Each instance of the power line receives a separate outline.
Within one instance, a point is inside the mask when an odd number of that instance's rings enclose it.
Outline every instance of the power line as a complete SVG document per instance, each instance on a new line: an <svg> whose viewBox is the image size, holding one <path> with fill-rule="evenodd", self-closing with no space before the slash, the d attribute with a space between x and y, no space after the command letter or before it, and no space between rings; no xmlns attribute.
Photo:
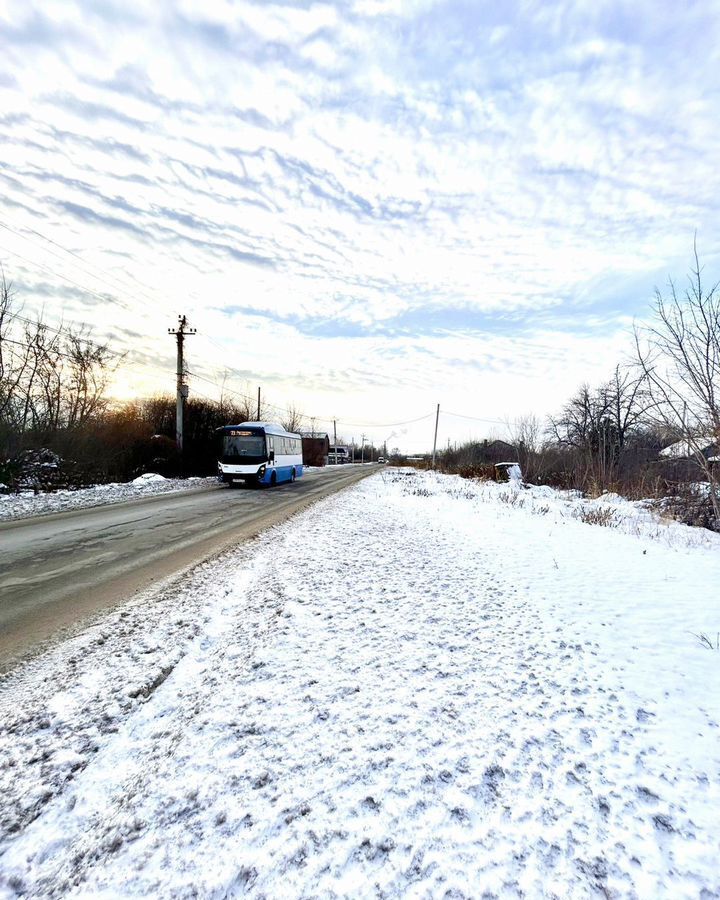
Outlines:
<svg viewBox="0 0 720 900"><path fill-rule="evenodd" d="M236 396L244 400L248 403L250 409L256 403L255 398L242 392L223 386L212 380L195 372L187 370L187 374L215 387L222 392ZM293 410L270 403L265 402L265 407L280 413L288 414L292 414ZM303 417L331 423L332 419L315 416L306 415Z"/></svg>
<svg viewBox="0 0 720 900"><path fill-rule="evenodd" d="M6 343L17 346L23 347L27 349L33 349L42 351L52 355L67 359L73 361L77 358L69 354L56 348L47 348L24 342L21 342L13 339L2 337L4 338L0 338L0 344L4 344Z"/></svg>
<svg viewBox="0 0 720 900"><path fill-rule="evenodd" d="M84 265L73 264L87 275L98 280L116 292L119 286L123 291L134 290L129 284L124 284L115 276L106 272L99 267L87 262L77 253L63 246L56 241L25 225L25 230L37 235L47 242L57 247L65 253L81 261ZM0 220L0 226L36 247L41 247L39 243L31 240L21 231ZM54 257L64 262L70 262L54 251L50 251ZM152 303L156 303L155 299L146 294L141 294ZM92 272L84 266L91 266L96 272ZM107 281L103 278L109 278L113 281L112 285ZM37 263L33 264L42 265Z"/></svg>
<svg viewBox="0 0 720 900"><path fill-rule="evenodd" d="M51 332L59 336L65 337L68 333L68 329L58 328L50 325L43 322L30 319L18 313L11 313L8 320L18 320L32 326L39 326L43 329ZM120 358L124 358L125 354L120 353L106 349L106 354ZM92 340L88 339L88 343L91 343L97 347L103 346ZM79 326L75 325L76 329Z"/></svg>
<svg viewBox="0 0 720 900"><path fill-rule="evenodd" d="M129 305L112 295L102 295L44 264L35 261L15 251L0 245L0 249L13 256L57 278L61 278L88 294L97 298L102 301L108 301L117 305L126 310L130 309ZM28 230L80 260L83 260L77 253L64 247L52 239L30 227ZM26 240L35 246L39 246L16 229L1 221L0 226ZM213 344L224 353L226 349L207 335L203 335L209 342ZM34 322L19 314L13 314L13 317L32 325ZM269 408L288 413L292 411L266 403ZM61 330L45 324L44 327L58 334L62 333ZM144 294L151 303L156 303L155 299ZM113 356L121 357L124 355L108 351ZM237 370L230 367L226 367L231 371L241 375ZM237 392L228 391L244 398L249 399ZM205 378L210 383L220 386ZM322 421L332 421L329 419L322 419ZM58 259L58 254L52 254ZM93 274L83 270L88 274Z"/></svg>
<svg viewBox="0 0 720 900"><path fill-rule="evenodd" d="M105 278L109 278L115 283L113 288L116 292L119 286L122 291L142 296L155 306L160 306L172 314L176 312L165 297L160 303L157 297L152 295L153 289L138 278L132 274L130 281L127 277L123 280L118 276L87 260L83 256L35 229L26 225L15 227L0 220L0 226L36 247L42 246L37 242L32 240L23 233L27 231L36 235L84 264L78 267L87 274L101 281ZM52 253L57 259L64 260L58 253ZM96 272L89 271L83 266L88 266ZM138 290L138 285L145 290Z"/></svg>
<svg viewBox="0 0 720 900"><path fill-rule="evenodd" d="M140 368L143 364L123 359L121 354L111 354L120 357L120 366L124 369L128 369L139 373L143 378L151 378L159 380L167 381L167 373L156 374L151 371L147 371L144 367ZM44 349L30 343L5 337L0 337L0 344L9 344L27 349ZM74 357L61 350L55 348L50 351L53 355L68 359L72 361ZM57 332L61 337L63 332ZM106 352L111 353L111 351Z"/></svg>
<svg viewBox="0 0 720 900"><path fill-rule="evenodd" d="M413 419L401 422L390 423L352 422L344 421L331 417L312 416L308 414L305 418L313 418L319 421L330 423L336 421L340 424L351 427L370 427L377 428L396 427L422 421L434 415L430 412L429 414ZM207 334L199 334L200 338L206 340L225 353L226 349ZM266 402L266 406L276 410L289 413L293 411ZM228 372L232 372L243 378L242 372L230 366L225 366ZM246 395L237 394L248 400L253 399ZM220 386L206 379L205 380L219 388Z"/></svg>
<svg viewBox="0 0 720 900"><path fill-rule="evenodd" d="M129 311L129 307L112 295L106 294L100 294L90 289L61 273L57 272L42 264L34 261L13 250L9 250L6 246L0 245L0 249L9 254L30 264L55 277L61 278L85 293L95 297L104 302L109 302L118 306L126 312Z"/></svg>
<svg viewBox="0 0 720 900"><path fill-rule="evenodd" d="M106 345L100 344L86 337L86 340L96 348L102 348L107 355L117 359L119 367L136 371L146 377L167 379L167 374L164 369L156 364L149 364L141 361L128 359L126 354L131 352L122 353L110 350ZM32 326L41 325L45 329L61 337L65 337L68 333L67 329L59 328L27 318L18 313L11 313L9 317L11 321L16 319ZM1 340L31 348L35 345L11 341L8 337ZM162 372L163 374L154 374L154 372Z"/></svg>
<svg viewBox="0 0 720 900"><path fill-rule="evenodd" d="M453 416L453 417L466 419L485 423L507 425L506 421L495 419L483 418L450 412L442 410L441 415Z"/></svg>
<svg viewBox="0 0 720 900"><path fill-rule="evenodd" d="M433 412L416 418L391 423L367 422L353 422L316 415L304 414L304 418L330 424L335 420L339 424L347 427L370 428L389 428L415 424L432 418ZM220 391L242 399L250 406L255 402L255 398L245 393L222 385L194 371L187 370L187 375L213 386ZM127 360L124 354L106 350L108 354L120 360L121 366L138 371L143 368L142 374L147 377L166 378L167 374L159 375L152 375L152 366ZM484 418L441 410L441 415L485 423L507 425L503 420ZM282 414L291 415L294 410L271 403L265 402L266 408ZM2 338L4 342L30 349L35 345L6 338ZM15 312L10 316L33 326L37 323ZM64 336L64 331L48 325L42 326L60 336ZM66 354L55 351L58 355L70 358ZM92 342L96 347L100 346Z"/></svg>
<svg viewBox="0 0 720 900"><path fill-rule="evenodd" d="M384 428L418 423L432 418L435 413L429 413L423 416L413 419L394 423L376 423L370 424L353 423L337 420L339 424L346 426ZM213 386L227 393L245 400L251 406L255 399L248 395L230 388L226 388L211 380L192 371L187 371L187 375ZM499 420L489 419L441 411L441 415L446 415L486 423L507 424ZM34 345L8 338L2 338L2 342L32 350ZM291 414L292 410L272 404L266 403L266 407L280 413ZM165 381L168 375L156 375L143 370L142 376ZM334 420L317 416L305 415L304 418L329 423ZM70 355L60 350L52 350L54 355L71 360L75 359ZM195 390L196 394L210 402L217 402L202 392ZM123 367L138 370L138 365L126 361ZM419 447L421 442L415 442Z"/></svg>
<svg viewBox="0 0 720 900"><path fill-rule="evenodd" d="M303 417L307 419L313 419L320 422L331 423L335 421L341 425L352 427L388 428L417 423L432 417L433 412L414 419L390 423L366 422L352 422L306 413ZM225 387L193 371L188 371L188 375L212 385L224 392L237 396L251 404L255 402L254 398L239 391ZM293 410L266 402L265 407L286 414L292 414Z"/></svg>
<svg viewBox="0 0 720 900"><path fill-rule="evenodd" d="M432 418L433 413L429 413L425 415L414 419L401 422L389 423L356 423L338 420L339 424L355 427L389 428L412 424Z"/></svg>
<svg viewBox="0 0 720 900"><path fill-rule="evenodd" d="M53 276L61 278L82 291L104 302L110 302L125 310L131 308L115 296L108 294L100 294L84 285L53 269L0 245L0 249ZM413 424L430 419L433 414L429 413L413 419L390 423L368 422L351 422L337 419L339 424L349 427L367 428L390 428ZM503 420L466 415L442 410L441 415L490 424L507 425ZM241 392L221 386L217 383L194 372L187 373L212 385L220 390L240 398L250 403L255 399ZM80 255L34 229L26 227L27 230L79 260L85 262ZM18 230L0 220L0 226L33 244L37 245ZM266 408L285 414L292 414L294 410L266 402ZM308 415L304 417L329 424L336 420L332 417ZM203 338L223 352L227 349L205 333ZM11 317L32 325L39 324L15 312ZM41 323L44 328L60 335L65 333L60 329ZM124 360L126 355L107 349L108 355ZM226 365L227 370L243 378L239 370ZM144 293L148 300L155 303L155 299ZM97 278L86 269L81 269L87 274ZM115 277L111 275L116 284L121 284ZM5 338L10 343L20 344ZM92 266L104 274L98 267ZM57 259L59 254L53 254Z"/></svg>
<svg viewBox="0 0 720 900"><path fill-rule="evenodd" d="M8 321L17 320L33 327L41 326L43 330L47 330L59 336L63 337L67 336L70 328L75 328L82 332L83 327L71 322L66 326L57 327L42 321L31 319L18 312L11 312L8 316ZM124 353L111 350L108 347L89 337L84 338L95 347L103 347L107 355L114 357L122 361L124 366L132 368L133 366L127 359L127 353L132 352L131 350ZM140 365L151 371L154 369L160 371L164 371L156 364L149 364L144 362L134 361L134 367L137 369ZM2 339L10 341L7 337ZM31 346L27 344L23 346Z"/></svg>

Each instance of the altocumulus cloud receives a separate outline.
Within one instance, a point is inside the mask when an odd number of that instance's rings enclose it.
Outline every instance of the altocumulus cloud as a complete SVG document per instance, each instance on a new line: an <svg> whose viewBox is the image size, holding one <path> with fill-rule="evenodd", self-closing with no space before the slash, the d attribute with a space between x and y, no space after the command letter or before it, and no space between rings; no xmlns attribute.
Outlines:
<svg viewBox="0 0 720 900"><path fill-rule="evenodd" d="M650 2L494 3L477 0L362 0L311 4L213 0L141 3L107 0L55 3L8 0L0 13L0 96L2 103L0 183L5 200L0 254L29 302L127 341L139 365L152 360L171 315L183 310L226 351L227 360L199 339L194 367L212 380L225 365L262 378L282 396L298 393L308 408L337 409L324 373L332 372L355 416L378 408L424 410L430 393L497 416L497 397L511 412L558 402L574 379L600 377L621 350L628 318L641 313L654 284L682 271L696 229L706 260L717 257L718 147L720 20L715 4ZM47 293L52 271L110 297L106 305L59 281L53 304ZM70 257L24 228L44 233L83 257L84 273ZM111 288L134 313L121 330ZM91 278L101 269L102 289Z"/></svg>

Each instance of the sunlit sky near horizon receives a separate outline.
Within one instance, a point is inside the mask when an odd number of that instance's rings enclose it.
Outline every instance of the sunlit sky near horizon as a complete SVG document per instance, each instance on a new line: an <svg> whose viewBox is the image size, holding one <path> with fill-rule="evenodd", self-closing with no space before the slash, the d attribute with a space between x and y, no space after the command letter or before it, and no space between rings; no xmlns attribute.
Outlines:
<svg viewBox="0 0 720 900"><path fill-rule="evenodd" d="M259 383L272 404L297 407L323 429L334 415L346 441L363 433L413 452L431 445L435 403L442 404L439 444L505 432L501 423L528 413L551 414L581 382L598 383L631 352L631 321L647 315L654 288L688 272L695 232L707 273L719 274L718 206L720 202L720 5L716 2L543 2L489 3L472 0L346 0L335 2L64 0L0 0L0 259L28 313L42 309L49 322L88 323L96 336L127 356L112 390L122 398L174 390L174 345L166 332L184 312L199 334L187 341L190 392L216 398L220 387L253 395Z"/></svg>

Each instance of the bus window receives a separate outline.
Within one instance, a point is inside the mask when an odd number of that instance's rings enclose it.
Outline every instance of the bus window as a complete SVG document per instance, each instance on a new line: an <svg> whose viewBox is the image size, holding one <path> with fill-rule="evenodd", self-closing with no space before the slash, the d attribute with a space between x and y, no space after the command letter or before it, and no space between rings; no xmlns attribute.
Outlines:
<svg viewBox="0 0 720 900"><path fill-rule="evenodd" d="M238 435L231 433L226 433L223 437L223 453L224 457L265 457L265 442L262 435Z"/></svg>

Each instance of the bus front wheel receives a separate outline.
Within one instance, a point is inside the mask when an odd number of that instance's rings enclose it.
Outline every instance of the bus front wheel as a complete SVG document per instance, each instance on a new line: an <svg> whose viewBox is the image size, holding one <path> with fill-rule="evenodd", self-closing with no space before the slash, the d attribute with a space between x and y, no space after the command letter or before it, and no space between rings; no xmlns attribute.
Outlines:
<svg viewBox="0 0 720 900"><path fill-rule="evenodd" d="M276 483L276 474L274 471L271 475L270 482L270 487L275 487Z"/></svg>

